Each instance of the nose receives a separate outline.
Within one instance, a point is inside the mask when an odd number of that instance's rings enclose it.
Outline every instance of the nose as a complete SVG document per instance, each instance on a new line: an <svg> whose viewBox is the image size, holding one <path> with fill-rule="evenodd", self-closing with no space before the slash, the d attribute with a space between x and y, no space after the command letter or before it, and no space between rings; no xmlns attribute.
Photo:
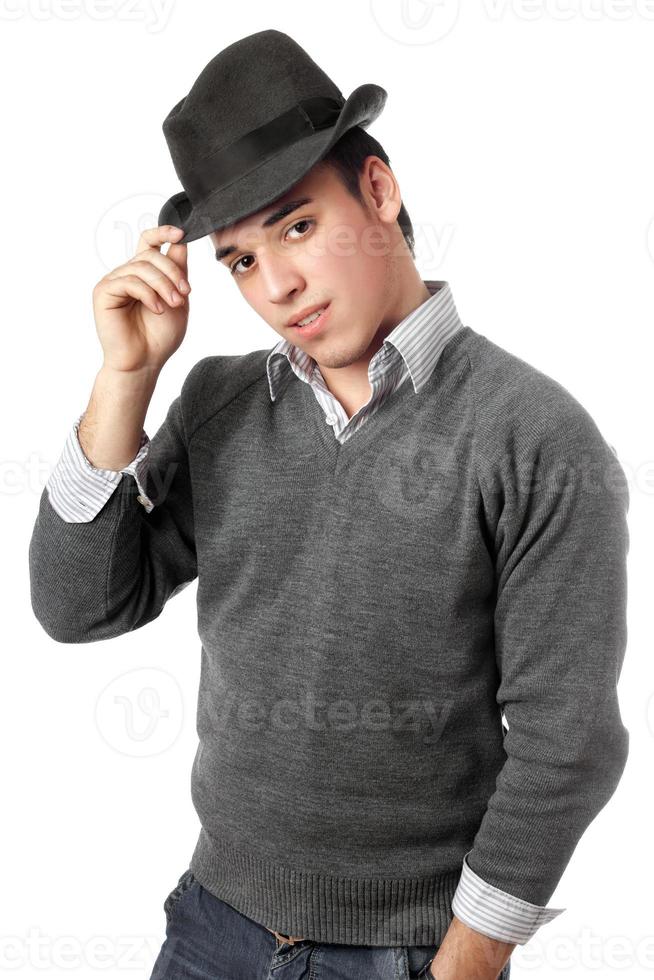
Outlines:
<svg viewBox="0 0 654 980"><path fill-rule="evenodd" d="M264 287L264 292L269 302L276 305L297 306L297 303L292 302L294 297L304 289L306 284L300 272L293 264L288 256L284 254L276 254L272 251L266 250L265 254L259 256L259 275Z"/></svg>

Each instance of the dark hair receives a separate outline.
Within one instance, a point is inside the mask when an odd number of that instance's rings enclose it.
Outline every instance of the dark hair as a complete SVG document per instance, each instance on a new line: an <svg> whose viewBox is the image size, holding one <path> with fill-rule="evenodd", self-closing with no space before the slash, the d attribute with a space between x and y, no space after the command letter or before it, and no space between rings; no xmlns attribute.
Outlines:
<svg viewBox="0 0 654 980"><path fill-rule="evenodd" d="M359 125L349 128L320 161L318 165L324 164L331 167L337 172L346 188L356 200L363 204L364 200L359 185L359 180L364 160L371 155L378 156L385 164L389 165L389 157L378 141ZM412 255L415 259L415 243L412 223L403 203L396 218Z"/></svg>

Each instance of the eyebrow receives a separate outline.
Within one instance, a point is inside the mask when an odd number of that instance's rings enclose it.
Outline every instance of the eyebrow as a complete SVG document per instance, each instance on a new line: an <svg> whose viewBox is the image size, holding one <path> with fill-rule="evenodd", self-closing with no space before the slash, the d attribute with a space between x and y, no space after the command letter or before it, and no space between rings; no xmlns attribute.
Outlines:
<svg viewBox="0 0 654 980"><path fill-rule="evenodd" d="M314 203L314 199L310 197L305 197L296 200L287 202L269 216L261 223L260 227L265 228L271 226L284 218L290 213L307 204ZM238 250L234 244L217 248L215 252L215 257L217 261L221 261L224 257Z"/></svg>

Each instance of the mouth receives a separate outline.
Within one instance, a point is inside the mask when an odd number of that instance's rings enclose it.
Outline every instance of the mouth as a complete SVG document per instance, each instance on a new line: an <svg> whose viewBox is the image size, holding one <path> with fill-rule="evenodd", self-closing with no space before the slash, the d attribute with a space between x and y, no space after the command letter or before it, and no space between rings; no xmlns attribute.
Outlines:
<svg viewBox="0 0 654 980"><path fill-rule="evenodd" d="M323 307L319 307L313 312L315 313L321 310L318 316L314 316L308 323L301 325L297 322L289 325L302 337L313 336L319 332L324 326L328 319L331 306L331 300ZM300 319L307 319L306 315Z"/></svg>

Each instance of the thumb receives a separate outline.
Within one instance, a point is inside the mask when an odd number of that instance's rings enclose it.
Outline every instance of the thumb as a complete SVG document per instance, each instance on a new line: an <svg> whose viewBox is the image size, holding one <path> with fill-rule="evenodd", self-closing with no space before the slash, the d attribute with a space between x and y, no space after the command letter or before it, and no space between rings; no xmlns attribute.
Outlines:
<svg viewBox="0 0 654 980"><path fill-rule="evenodd" d="M167 254L179 267L182 271L185 278L188 278L188 258L187 243L182 244L171 243L168 249Z"/></svg>

